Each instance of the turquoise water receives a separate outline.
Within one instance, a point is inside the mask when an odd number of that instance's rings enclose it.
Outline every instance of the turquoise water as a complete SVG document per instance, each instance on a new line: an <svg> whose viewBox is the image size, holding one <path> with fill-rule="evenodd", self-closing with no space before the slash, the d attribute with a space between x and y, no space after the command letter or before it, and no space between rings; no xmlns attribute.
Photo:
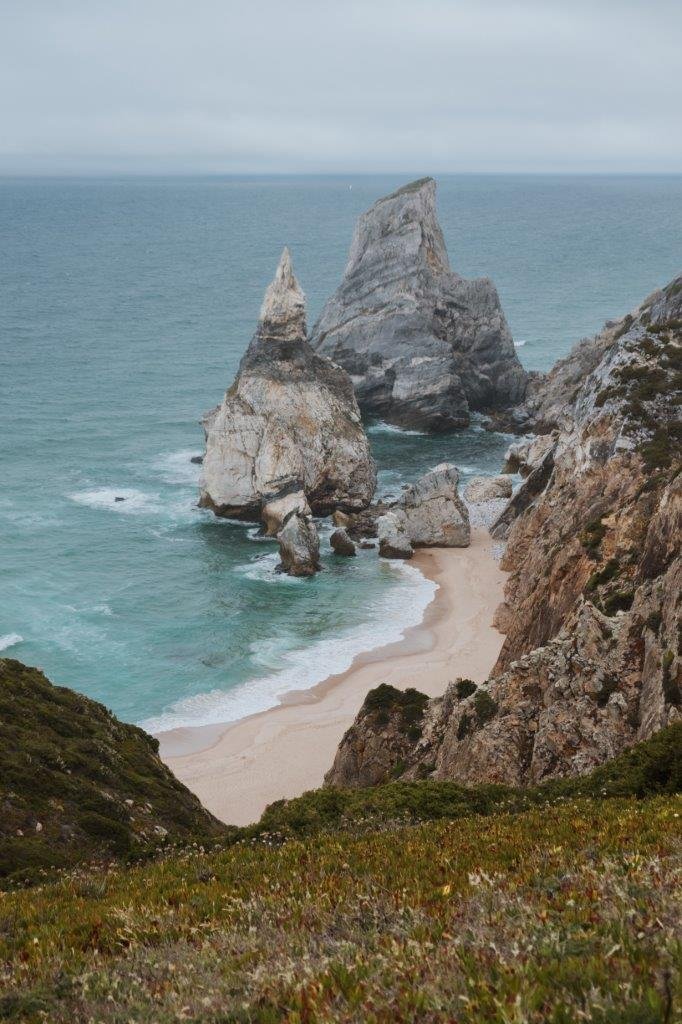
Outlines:
<svg viewBox="0 0 682 1024"><path fill-rule="evenodd" d="M289 243L313 319L340 279L355 219L373 200L406 180L395 177L218 179L0 180L0 350L2 479L0 490L0 646L64 683L103 701L124 718L158 728L186 722L226 720L271 704L277 691L310 683L348 663L355 651L395 637L420 615L433 590L414 569L380 563L371 551L350 562L325 558L325 572L308 582L274 576L275 547L249 527L217 521L195 508L197 468L188 459L203 448L199 416L220 399L252 334L264 287L272 276L282 245ZM576 340L627 309L678 272L682 216L681 177L461 177L439 179L439 210L453 267L468 276L487 274L495 279L525 366L544 370ZM453 460L468 474L495 471L508 438L474 429L442 439L399 433L377 427L370 432L383 490L392 491L438 461Z"/></svg>

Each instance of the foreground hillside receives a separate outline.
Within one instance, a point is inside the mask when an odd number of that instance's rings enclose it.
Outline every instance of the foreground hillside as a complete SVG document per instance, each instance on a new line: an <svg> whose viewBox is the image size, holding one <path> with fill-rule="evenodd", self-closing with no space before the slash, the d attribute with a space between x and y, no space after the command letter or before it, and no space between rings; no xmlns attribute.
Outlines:
<svg viewBox="0 0 682 1024"><path fill-rule="evenodd" d="M358 790L322 789L270 807L257 827L224 833L223 848L170 850L151 863L74 871L49 884L0 894L0 1019L19 1022L100 1022L106 1024L193 1022L427 1022L568 1024L582 1019L607 1024L667 1024L679 1018L682 914L682 724L676 724L583 779L559 781L521 791L493 786L467 787L429 780Z"/></svg>
<svg viewBox="0 0 682 1024"><path fill-rule="evenodd" d="M146 855L169 843L183 843L220 834L225 830L158 759L158 742L138 728L120 722L101 705L66 688L53 686L40 671L10 659L0 659L0 877L35 878L41 870L72 865L86 860Z"/></svg>
<svg viewBox="0 0 682 1024"><path fill-rule="evenodd" d="M43 889L7 894L0 904L0 1019L16 1021L84 1022L326 1022L489 1022L651 1024L679 1020L680 850L680 797L659 797L646 800L572 801L525 812L364 832L324 833L279 845L241 843L219 854L192 853L151 865L97 875L80 873Z"/></svg>

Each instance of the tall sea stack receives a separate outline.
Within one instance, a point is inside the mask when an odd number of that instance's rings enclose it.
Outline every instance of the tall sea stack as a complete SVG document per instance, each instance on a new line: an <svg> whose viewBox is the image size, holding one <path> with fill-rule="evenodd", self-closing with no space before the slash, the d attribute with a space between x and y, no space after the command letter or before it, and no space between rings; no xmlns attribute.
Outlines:
<svg viewBox="0 0 682 1024"><path fill-rule="evenodd" d="M305 299L293 273L289 251L284 248L274 279L266 291L256 332L241 362L237 376L220 405L205 416L206 450L202 471L200 504L222 516L265 521L269 533L275 534L291 512L326 514L338 508L353 512L369 505L376 485L376 471L348 373L312 350L306 339Z"/></svg>
<svg viewBox="0 0 682 1024"><path fill-rule="evenodd" d="M493 410L513 405L523 400L527 377L519 361L495 286L489 279L466 280L451 270L435 206L435 181L424 177L377 201L357 222L343 281L326 305L311 334L311 345L346 369L352 378L361 408L396 425L434 431L446 431L468 425L471 410Z"/></svg>

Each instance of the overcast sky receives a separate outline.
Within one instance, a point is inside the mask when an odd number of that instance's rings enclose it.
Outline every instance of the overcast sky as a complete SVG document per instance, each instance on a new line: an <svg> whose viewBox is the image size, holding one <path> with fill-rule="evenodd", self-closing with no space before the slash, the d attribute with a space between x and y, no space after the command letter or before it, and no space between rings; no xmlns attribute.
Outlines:
<svg viewBox="0 0 682 1024"><path fill-rule="evenodd" d="M545 171L682 171L682 74L680 68L681 0L508 0L219 0L0 0L0 173L153 173Z"/></svg>

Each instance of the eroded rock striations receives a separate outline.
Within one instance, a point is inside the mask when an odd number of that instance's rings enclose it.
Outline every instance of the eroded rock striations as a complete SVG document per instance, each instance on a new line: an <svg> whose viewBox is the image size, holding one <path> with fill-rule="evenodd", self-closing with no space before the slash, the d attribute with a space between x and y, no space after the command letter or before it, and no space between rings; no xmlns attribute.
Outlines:
<svg viewBox="0 0 682 1024"><path fill-rule="evenodd" d="M468 425L471 411L510 406L524 398L526 375L518 359L494 284L488 279L466 280L451 270L435 206L435 181L425 177L378 201L360 218L354 234L344 278L336 293L330 298L312 332L310 344L350 372L361 408L391 423L433 431L444 431Z"/></svg>
<svg viewBox="0 0 682 1024"><path fill-rule="evenodd" d="M288 249L284 250L274 279L266 291L257 330L241 362L237 376L221 404L205 416L206 448L202 471L200 504L213 510L217 515L253 520L264 519L268 533L275 535L291 512L327 514L336 508L358 510L368 506L375 490L376 472L348 373L311 349L306 339L305 299L293 273Z"/></svg>
<svg viewBox="0 0 682 1024"><path fill-rule="evenodd" d="M548 431L549 443L497 524L509 541L501 565L511 573L496 621L507 637L490 679L483 686L456 679L444 696L425 703L417 740L389 736L394 718L386 713L380 723L364 709L345 736L326 782L358 786L381 763L384 779L432 777L470 783L486 781L519 784L584 773L682 716L682 474L682 429L679 416L682 387L682 278L678 278L624 319L579 348L578 364L587 370L579 385L566 360L547 378L547 393L534 396L535 429ZM398 751L392 763L386 752Z"/></svg>

